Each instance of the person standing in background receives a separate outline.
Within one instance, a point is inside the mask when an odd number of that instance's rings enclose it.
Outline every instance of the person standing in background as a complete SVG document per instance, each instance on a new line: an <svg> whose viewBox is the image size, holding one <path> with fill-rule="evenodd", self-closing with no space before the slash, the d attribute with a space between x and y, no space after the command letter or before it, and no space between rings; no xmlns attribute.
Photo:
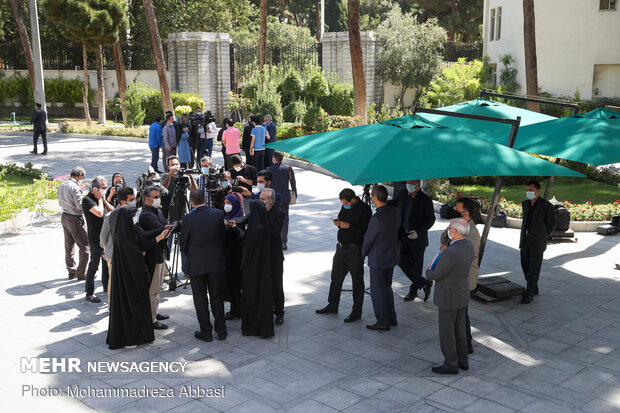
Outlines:
<svg viewBox="0 0 620 413"><path fill-rule="evenodd" d="M47 121L46 112L42 109L42 105L39 103L35 103L35 110L31 119L31 123L33 124L34 135L33 136L33 150L29 153L37 154L37 149L38 137L41 136L44 150L43 149L42 155L46 155L48 150L47 145L46 131L47 129Z"/></svg>

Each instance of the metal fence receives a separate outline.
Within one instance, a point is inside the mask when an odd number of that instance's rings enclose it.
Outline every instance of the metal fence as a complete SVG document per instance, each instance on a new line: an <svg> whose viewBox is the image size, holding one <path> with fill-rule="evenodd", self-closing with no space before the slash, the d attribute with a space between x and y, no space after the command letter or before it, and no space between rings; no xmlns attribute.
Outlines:
<svg viewBox="0 0 620 413"><path fill-rule="evenodd" d="M73 70L77 67L83 68L82 45L73 42L58 40L42 40L41 49L44 70ZM134 44L128 45L121 45L126 70L156 70L156 65L152 50L151 45ZM24 52L20 42L11 42L0 47L0 69L23 70L27 69ZM103 47L104 69L114 70L112 47ZM96 56L94 52L88 52L88 64L90 69L95 69ZM164 46L164 55L167 50Z"/></svg>
<svg viewBox="0 0 620 413"><path fill-rule="evenodd" d="M482 43L470 43L450 42L446 42L444 45L443 56L445 61L450 62L454 62L458 61L458 58L465 58L468 62L476 59L482 59L482 49L483 51Z"/></svg>

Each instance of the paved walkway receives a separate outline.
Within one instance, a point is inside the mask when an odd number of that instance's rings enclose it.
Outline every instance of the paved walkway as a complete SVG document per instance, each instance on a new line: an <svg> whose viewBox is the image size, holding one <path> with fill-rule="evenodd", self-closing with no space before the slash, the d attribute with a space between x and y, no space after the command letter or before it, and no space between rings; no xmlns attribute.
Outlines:
<svg viewBox="0 0 620 413"><path fill-rule="evenodd" d="M487 305L474 301L470 305L475 351L470 360L470 370L451 377L435 376L429 368L442 360L438 342L437 311L431 301L403 302L408 282L399 270L395 271L394 287L399 326L386 333L369 332L364 325L374 322L371 300L366 297L362 323L343 324L352 303L350 293L343 293L339 315L317 316L314 310L325 305L336 232L329 219L339 210L337 194L347 184L320 174L296 169L300 194L298 204L291 208L290 240L285 262L286 313L284 326L276 327L276 337L266 340L241 336L239 320L228 323L229 338L224 342L203 343L192 336L197 327L190 288L162 293L161 313L170 314L169 330L156 331L156 342L133 349L109 350L105 344L107 325L107 304L94 305L84 301L83 283L67 280L63 260L63 244L59 216L53 216L15 234L0 235L0 268L2 279L0 298L3 332L0 338L1 366L0 399L6 411L194 412L201 411L397 412L465 411L470 412L616 412L620 410L620 271L612 269L620 256L619 236L604 237L593 234L577 234L578 242L550 245L545 256L539 294L532 305L520 305L517 299ZM30 162L46 165L50 172L60 176L78 164L85 167L88 177L122 171L131 183L149 164L145 143L52 134L48 157L28 155L30 137L26 134L0 133L0 162ZM521 284L517 229L492 229L481 271L482 275L501 275ZM188 363L184 373L107 373L86 371L87 361L179 361ZM72 357L81 359L82 373L19 373L22 357ZM95 394L67 395L76 386L106 391L112 389L172 389L175 397L99 397ZM439 218L431 231L427 260L437 251L439 234L448 224ZM224 386L224 397L207 393ZM41 396L46 390L59 396Z"/></svg>

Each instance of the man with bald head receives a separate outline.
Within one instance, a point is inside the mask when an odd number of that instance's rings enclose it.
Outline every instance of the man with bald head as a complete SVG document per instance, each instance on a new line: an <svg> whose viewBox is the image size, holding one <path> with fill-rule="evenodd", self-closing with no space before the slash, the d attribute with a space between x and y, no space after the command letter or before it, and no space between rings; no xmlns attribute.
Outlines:
<svg viewBox="0 0 620 413"><path fill-rule="evenodd" d="M438 317L440 346L445 360L442 365L433 367L432 371L439 374L458 374L458 369L469 370L466 334L466 312L469 299L469 274L474 255L474 246L472 242L466 239L469 229L469 223L463 218L457 218L450 221L448 229L448 236L452 243L437 256L426 271L427 280L435 280L435 289L433 301L438 308Z"/></svg>

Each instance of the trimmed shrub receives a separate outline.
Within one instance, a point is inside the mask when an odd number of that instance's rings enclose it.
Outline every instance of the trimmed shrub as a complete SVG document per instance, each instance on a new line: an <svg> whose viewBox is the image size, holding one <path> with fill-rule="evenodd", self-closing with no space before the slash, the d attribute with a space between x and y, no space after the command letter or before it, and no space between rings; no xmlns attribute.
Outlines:
<svg viewBox="0 0 620 413"><path fill-rule="evenodd" d="M121 104L125 107L127 119L123 119L126 126L135 127L143 124L146 116L146 112L143 108L143 103L144 91L143 84L132 82L129 86L124 95L124 99L122 99Z"/></svg>
<svg viewBox="0 0 620 413"><path fill-rule="evenodd" d="M303 118L303 124L305 128L309 131L320 132L324 132L328 130L331 125L332 120L328 113L324 111L321 107L314 106L309 108Z"/></svg>
<svg viewBox="0 0 620 413"><path fill-rule="evenodd" d="M278 132L277 136L278 140L284 140L288 139L307 135L306 131L303 127L299 126L287 125L278 126Z"/></svg>
<svg viewBox="0 0 620 413"><path fill-rule="evenodd" d="M332 122L331 126L335 129L341 129L345 128L354 127L358 125L358 117L352 116L331 116Z"/></svg>
<svg viewBox="0 0 620 413"><path fill-rule="evenodd" d="M189 106L179 106L175 107L174 111L177 116L177 117L181 117L184 114L190 114L188 113L192 112L192 108Z"/></svg>
<svg viewBox="0 0 620 413"><path fill-rule="evenodd" d="M300 122L303 118L306 112L307 108L305 102L301 101L295 101L290 103L283 109L283 113L284 121L293 123Z"/></svg>
<svg viewBox="0 0 620 413"><path fill-rule="evenodd" d="M344 116L353 116L354 110L353 90L352 85L329 82L329 95L317 98L319 105L331 115Z"/></svg>

